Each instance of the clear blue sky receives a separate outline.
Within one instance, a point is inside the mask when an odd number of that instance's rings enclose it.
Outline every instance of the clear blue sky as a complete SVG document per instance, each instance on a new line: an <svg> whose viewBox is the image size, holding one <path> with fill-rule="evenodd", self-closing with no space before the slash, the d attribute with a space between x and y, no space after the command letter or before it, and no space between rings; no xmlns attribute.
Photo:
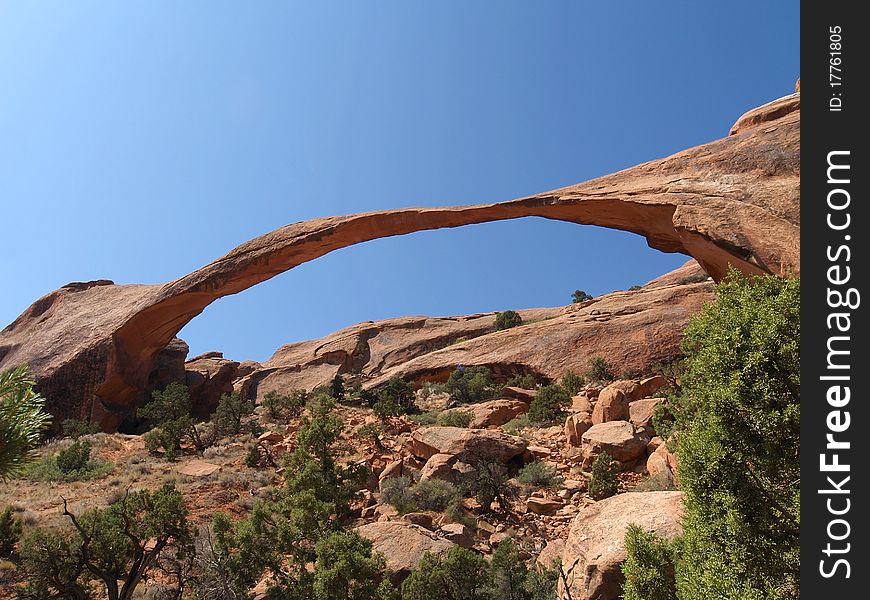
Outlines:
<svg viewBox="0 0 870 600"><path fill-rule="evenodd" d="M4 255L1 265L0 328L38 297L70 281L110 278L117 283L156 283L182 276L248 239L288 223L319 216L398 207L462 204L505 200L586 180L723 136L742 111L791 92L799 71L798 2L357 2L17 2L0 0L0 198ZM335 252L238 295L218 301L182 331L194 354L216 349L235 359L265 359L284 342L312 338L360 321L413 314L441 315L565 304L576 287L596 295L642 283L684 262L684 256L654 252L636 235L537 219L523 219L379 240Z"/></svg>

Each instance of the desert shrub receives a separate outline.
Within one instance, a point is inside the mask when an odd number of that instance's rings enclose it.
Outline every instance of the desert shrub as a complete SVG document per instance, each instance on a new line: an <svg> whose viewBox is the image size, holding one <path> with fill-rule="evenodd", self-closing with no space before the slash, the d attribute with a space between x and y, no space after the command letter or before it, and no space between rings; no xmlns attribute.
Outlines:
<svg viewBox="0 0 870 600"><path fill-rule="evenodd" d="M396 597L396 591L385 576L385 558L380 554L372 552L372 543L355 532L332 531L317 541L315 549L316 557L312 584L314 600L389 600Z"/></svg>
<svg viewBox="0 0 870 600"><path fill-rule="evenodd" d="M251 468L255 468L259 466L262 457L259 448L258 444L253 444L248 450L245 456L244 462L247 467Z"/></svg>
<svg viewBox="0 0 870 600"><path fill-rule="evenodd" d="M568 370L564 374L560 382L561 387L570 395L573 396L579 393L585 384L586 382L584 377L575 373L574 371Z"/></svg>
<svg viewBox="0 0 870 600"><path fill-rule="evenodd" d="M280 394L274 391L267 392L263 397L261 404L272 419L297 416L304 407L309 398L308 392L304 390L293 390L288 394Z"/></svg>
<svg viewBox="0 0 870 600"><path fill-rule="evenodd" d="M69 418L62 421L62 427L63 435L75 439L87 435L98 434L101 430L98 424L83 421L78 419Z"/></svg>
<svg viewBox="0 0 870 600"><path fill-rule="evenodd" d="M591 475L588 484L588 493L592 498L598 500L612 496L617 493L619 483L618 476L620 465L606 452L601 452L593 461L591 467Z"/></svg>
<svg viewBox="0 0 870 600"><path fill-rule="evenodd" d="M35 458L34 450L51 418L43 409L44 399L33 390L34 381L24 366L0 371L0 481L20 474L27 464Z"/></svg>
<svg viewBox="0 0 870 600"><path fill-rule="evenodd" d="M518 326L518 325L522 324L522 318L515 310L509 310L497 313L495 321L495 330L503 330Z"/></svg>
<svg viewBox="0 0 870 600"><path fill-rule="evenodd" d="M600 356L593 356L589 363L590 367L586 375L587 379L598 382L605 382L614 380L615 376L612 371L612 368L604 358Z"/></svg>
<svg viewBox="0 0 870 600"><path fill-rule="evenodd" d="M209 440L200 433L191 414L191 403L188 388L177 382L172 382L161 391L152 392L152 401L139 408L138 415L157 426L144 436L146 448L151 452L163 449L168 460L174 460L181 449L184 442L189 442L200 455L209 444Z"/></svg>
<svg viewBox="0 0 870 600"><path fill-rule="evenodd" d="M560 385L551 385L540 388L530 404L528 413L529 421L534 424L550 424L564 418L564 408L571 403L571 397Z"/></svg>
<svg viewBox="0 0 870 600"><path fill-rule="evenodd" d="M506 433L517 436L520 435L520 430L530 427L531 424L527 413L519 416L506 423L502 426L502 430Z"/></svg>
<svg viewBox="0 0 870 600"><path fill-rule="evenodd" d="M629 290L627 291L637 291L642 289L642 287L643 286L635 284L637 285L633 285L627 289Z"/></svg>
<svg viewBox="0 0 870 600"><path fill-rule="evenodd" d="M678 489L669 474L663 473L659 473L657 474L646 478L637 483L631 491L636 492L663 491L670 491Z"/></svg>
<svg viewBox="0 0 870 600"><path fill-rule="evenodd" d="M478 501L485 512L492 512L492 503L496 503L502 509L508 508L510 500L516 497L517 491L510 482L507 469L500 461L481 461L475 465L478 475L467 483L469 489Z"/></svg>
<svg viewBox="0 0 870 600"><path fill-rule="evenodd" d="M677 600L675 572L675 552L670 543L654 534L645 531L636 525L630 524L625 535L625 545L627 558L622 567L625 580L623 591L625 600Z"/></svg>
<svg viewBox="0 0 870 600"><path fill-rule="evenodd" d="M98 582L103 585L102 596L112 600L126 600L132 597L137 587L151 571L165 565L162 558L176 551L192 551L193 531L187 520L187 511L181 494L170 484L158 490L133 492L106 509L94 509L76 517L64 506L64 513L69 519L69 526L62 529L35 529L25 539L21 547L22 566L28 585L22 592L26 598L60 597L89 598L91 582Z"/></svg>
<svg viewBox="0 0 870 600"><path fill-rule="evenodd" d="M419 481L410 491L410 497L417 509L442 512L456 502L459 498L459 491L453 484L442 480L434 479L423 481Z"/></svg>
<svg viewBox="0 0 870 600"><path fill-rule="evenodd" d="M345 400L346 392L343 379L341 374L336 374L330 382L327 393L332 398L337 402L344 402Z"/></svg>
<svg viewBox="0 0 870 600"><path fill-rule="evenodd" d="M247 417L253 414L255 407L253 403L245 399L237 392L223 394L212 416L211 420L214 425L217 438L236 435L242 432L244 423Z"/></svg>
<svg viewBox="0 0 870 600"><path fill-rule="evenodd" d="M90 449L89 444L83 443L77 446L78 442L54 456L48 456L27 465L22 476L32 481L85 481L102 478L109 474L113 469L113 464L106 460L90 458Z"/></svg>
<svg viewBox="0 0 870 600"><path fill-rule="evenodd" d="M481 593L486 583L487 563L483 556L475 552L454 545L447 553L440 555L424 554L416 570L411 573L401 586L402 600L454 600L481 599Z"/></svg>
<svg viewBox="0 0 870 600"><path fill-rule="evenodd" d="M472 414L466 411L458 410L451 410L440 413L437 419L437 424L441 426L446 426L466 428L471 424L472 418Z"/></svg>
<svg viewBox="0 0 870 600"><path fill-rule="evenodd" d="M652 424L656 434L666 439L670 438L675 429L675 420L674 416L670 410L668 402L659 404L653 408Z"/></svg>
<svg viewBox="0 0 870 600"><path fill-rule="evenodd" d="M85 468L90 459L91 451L91 444L87 442L82 442L78 440L67 448L60 451L56 457L56 462L58 467L62 473L67 474Z"/></svg>
<svg viewBox="0 0 870 600"><path fill-rule="evenodd" d="M412 483L411 479L405 476L387 478L381 485L381 500L393 506L401 515L416 510L416 505L411 495L411 489Z"/></svg>
<svg viewBox="0 0 870 600"><path fill-rule="evenodd" d="M533 570L528 569L519 551L512 541L508 540L497 546L493 553L486 576L482 598L486 600L554 600L556 592L557 574L555 570L546 570L539 574Z"/></svg>
<svg viewBox="0 0 870 600"><path fill-rule="evenodd" d="M589 300L593 299L593 296L582 290L575 290L572 294L572 303L580 303Z"/></svg>
<svg viewBox="0 0 870 600"><path fill-rule="evenodd" d="M464 367L460 366L450 374L444 386L453 402L465 404L475 403L495 397L499 394L500 389L494 382L490 371L487 367L481 366Z"/></svg>
<svg viewBox="0 0 870 600"><path fill-rule="evenodd" d="M14 514L12 506L7 506L0 514L0 557L5 557L10 555L14 549L15 545L20 539L22 531L22 524L21 519Z"/></svg>
<svg viewBox="0 0 870 600"><path fill-rule="evenodd" d="M537 388L538 383L533 375L529 374L516 374L509 378L504 384L505 387L517 387L517 388L533 390Z"/></svg>
<svg viewBox="0 0 870 600"><path fill-rule="evenodd" d="M523 467L517 475L517 479L521 484L538 488L553 488L561 484L562 479L552 466L542 461L534 461Z"/></svg>
<svg viewBox="0 0 870 600"><path fill-rule="evenodd" d="M409 415L410 420L420 425L427 426L435 425L438 421L438 418L442 411L434 410L415 414Z"/></svg>
<svg viewBox="0 0 870 600"><path fill-rule="evenodd" d="M800 467L800 280L770 276L746 278L733 269L717 287L717 298L688 324L683 343L686 362L681 394L672 400L679 463L680 486L685 494L684 535L677 579L680 598L692 599L716 596L727 598L792 598L799 594Z"/></svg>
<svg viewBox="0 0 870 600"><path fill-rule="evenodd" d="M393 377L384 385L379 388L376 393L376 399L372 407L374 412L380 419L385 420L389 417L405 414L414 407L415 394L411 384L398 377Z"/></svg>

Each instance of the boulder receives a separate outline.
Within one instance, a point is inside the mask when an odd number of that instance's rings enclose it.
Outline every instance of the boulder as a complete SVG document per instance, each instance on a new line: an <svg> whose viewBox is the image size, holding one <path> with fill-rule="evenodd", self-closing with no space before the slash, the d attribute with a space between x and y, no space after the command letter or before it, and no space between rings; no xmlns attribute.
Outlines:
<svg viewBox="0 0 870 600"><path fill-rule="evenodd" d="M474 534L469 528L462 524L458 523L452 523L443 525L438 532L443 538L464 548L471 548L474 544Z"/></svg>
<svg viewBox="0 0 870 600"><path fill-rule="evenodd" d="M176 472L182 475L197 477L206 477L220 470L221 466L200 460L192 460L177 467Z"/></svg>
<svg viewBox="0 0 870 600"><path fill-rule="evenodd" d="M635 425L639 427L646 427L652 425L652 419L654 412L656 406L665 402L665 398L646 398L631 402L629 406L629 420Z"/></svg>
<svg viewBox="0 0 870 600"><path fill-rule="evenodd" d="M592 419L590 413L577 413L568 415L564 427L564 432L568 445L580 448L582 435L593 425Z"/></svg>
<svg viewBox="0 0 870 600"><path fill-rule="evenodd" d="M668 449L666 444L663 443L657 447L655 451L647 458L646 466L650 477L663 477L673 483L678 483L677 456Z"/></svg>
<svg viewBox="0 0 870 600"><path fill-rule="evenodd" d="M538 555L536 559L536 568L540 571L544 571L553 568L556 559L560 559L565 546L565 539L557 538L547 542L545 546Z"/></svg>
<svg viewBox="0 0 870 600"><path fill-rule="evenodd" d="M554 515L558 510L564 506L564 501L560 498L529 497L526 501L526 508L528 512L540 515Z"/></svg>
<svg viewBox="0 0 870 600"><path fill-rule="evenodd" d="M521 438L490 430L452 427L427 427L414 431L408 441L408 449L413 455L427 460L436 454L462 455L473 463L483 460L505 462L523 453L527 446L527 442Z"/></svg>
<svg viewBox="0 0 870 600"><path fill-rule="evenodd" d="M431 456L427 461L421 471L421 481L432 479L440 479L448 481L452 481L453 477L452 466L456 459L455 455L438 453Z"/></svg>
<svg viewBox="0 0 870 600"><path fill-rule="evenodd" d="M628 421L612 421L594 425L585 432L581 437L584 456L587 462L601 452L606 452L614 459L621 462L630 462L644 455L646 446L649 440L637 435L635 427Z"/></svg>
<svg viewBox="0 0 870 600"><path fill-rule="evenodd" d="M410 512L403 515L403 519L411 523L422 527L431 531L434 527L433 515L426 512Z"/></svg>
<svg viewBox="0 0 870 600"><path fill-rule="evenodd" d="M623 578L621 567L626 558L624 539L628 526L633 523L669 540L682 534L683 492L664 491L620 494L595 503L583 509L573 521L561 556L563 569L568 573L567 581L572 600L617 600L622 597ZM559 598L565 593L564 584L559 582Z"/></svg>
<svg viewBox="0 0 870 600"><path fill-rule="evenodd" d="M537 394L537 390L529 390L511 386L507 386L502 389L502 395L507 398L521 401L528 404L532 401Z"/></svg>
<svg viewBox="0 0 870 600"><path fill-rule="evenodd" d="M591 418L593 424L598 424L610 421L624 420L628 420L629 416L629 397L622 388L616 387L614 383L613 386L609 386L602 390L594 407Z"/></svg>
<svg viewBox="0 0 870 600"><path fill-rule="evenodd" d="M449 541L440 538L426 529L418 525L396 521L368 523L357 528L356 532L361 536L371 541L373 550L384 555L386 563L386 567L400 577L406 576L415 569L424 553L440 554L449 550L454 545Z"/></svg>
<svg viewBox="0 0 870 600"><path fill-rule="evenodd" d="M233 383L238 373L239 362L227 359L219 352L210 352L185 361L185 382L189 390L193 415L199 418L206 418L214 411L223 395L234 392Z"/></svg>
<svg viewBox="0 0 870 600"><path fill-rule="evenodd" d="M653 396L657 392L668 384L667 379L661 375L656 375L651 377L645 378L640 381L640 398L645 398Z"/></svg>
<svg viewBox="0 0 870 600"><path fill-rule="evenodd" d="M519 400L505 399L496 399L459 408L450 409L448 412L456 411L470 414L471 418L469 428L484 428L503 425L520 415L526 413L529 407L528 403Z"/></svg>
<svg viewBox="0 0 870 600"><path fill-rule="evenodd" d="M570 412L578 413L576 412L592 413L593 409L593 405L589 397L583 393L572 397L572 403L570 408Z"/></svg>
<svg viewBox="0 0 870 600"><path fill-rule="evenodd" d="M599 395L599 399L601 398L601 394L604 394L608 389L613 390L619 390L623 392L629 402L642 398L642 388L640 382L641 381L624 379L625 380L617 380L612 382L605 387Z"/></svg>

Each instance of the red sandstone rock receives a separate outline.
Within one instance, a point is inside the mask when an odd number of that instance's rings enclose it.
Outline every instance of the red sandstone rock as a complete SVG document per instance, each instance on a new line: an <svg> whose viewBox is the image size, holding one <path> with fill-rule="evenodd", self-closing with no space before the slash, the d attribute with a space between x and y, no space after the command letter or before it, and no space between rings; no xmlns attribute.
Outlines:
<svg viewBox="0 0 870 600"><path fill-rule="evenodd" d="M592 413L592 424L598 424L610 421L624 420L628 420L629 416L629 398L623 390L615 386L608 386L600 393Z"/></svg>

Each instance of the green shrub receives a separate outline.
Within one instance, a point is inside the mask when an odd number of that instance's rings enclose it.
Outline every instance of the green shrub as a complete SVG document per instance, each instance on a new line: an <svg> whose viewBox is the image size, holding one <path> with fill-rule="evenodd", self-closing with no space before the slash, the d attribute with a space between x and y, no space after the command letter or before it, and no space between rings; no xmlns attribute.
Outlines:
<svg viewBox="0 0 870 600"><path fill-rule="evenodd" d="M15 545L20 539L22 531L22 524L21 519L14 515L13 510L11 506L7 506L0 514L0 557L5 557L11 554L14 549Z"/></svg>
<svg viewBox="0 0 870 600"><path fill-rule="evenodd" d="M415 407L415 397L414 390L411 384L398 377L393 377L384 385L377 389L376 394L376 399L372 407L374 412L381 420L385 420L390 417L398 416L406 413Z"/></svg>
<svg viewBox="0 0 870 600"><path fill-rule="evenodd" d="M627 557L622 566L625 581L623 589L625 600L677 600L674 550L668 542L653 533L648 533L636 525L630 524L625 535L625 546Z"/></svg>
<svg viewBox="0 0 870 600"><path fill-rule="evenodd" d="M572 294L572 303L580 303L589 300L593 299L593 296L582 290L575 290Z"/></svg>
<svg viewBox="0 0 870 600"><path fill-rule="evenodd" d="M113 469L113 463L100 459L89 459L81 466L77 468L70 468L74 465L79 464L84 453L83 448L77 448L71 452L64 453L63 463L66 471L62 470L58 462L61 453L55 456L47 456L37 461L31 463L25 468L23 476L32 481L52 482L57 481L85 481L102 478L109 474Z"/></svg>
<svg viewBox="0 0 870 600"><path fill-rule="evenodd" d="M681 379L682 393L672 399L681 486L685 496L684 536L677 580L680 597L689 600L711 597L785 599L799 596L800 544L800 281L772 276L745 278L733 269L717 287L717 298L688 324L683 343L687 366Z"/></svg>
<svg viewBox="0 0 870 600"><path fill-rule="evenodd" d="M422 510L442 512L459 500L459 492L453 484L442 480L434 479L423 481L419 481L410 491L410 497L416 508Z"/></svg>
<svg viewBox="0 0 870 600"><path fill-rule="evenodd" d="M440 413L437 419L437 424L440 426L445 426L467 428L471 424L472 418L472 414L466 411L454 409Z"/></svg>
<svg viewBox="0 0 870 600"><path fill-rule="evenodd" d="M433 410L415 414L409 415L409 419L418 424L424 426L429 426L434 425L438 422L438 418L441 413L439 410Z"/></svg>
<svg viewBox="0 0 870 600"><path fill-rule="evenodd" d="M88 442L76 441L67 448L60 451L57 455L56 459L57 465L61 472L65 474L80 470L86 467L90 459L92 445Z"/></svg>
<svg viewBox="0 0 870 600"><path fill-rule="evenodd" d="M381 484L381 501L391 505L401 514L415 511L417 507L411 495L411 479L405 476L387 478Z"/></svg>
<svg viewBox="0 0 870 600"><path fill-rule="evenodd" d="M63 435L75 439L87 435L99 433L101 429L98 424L83 421L77 419L69 418L62 421L62 427Z"/></svg>
<svg viewBox="0 0 870 600"><path fill-rule="evenodd" d="M675 483L669 474L665 473L660 473L648 477L637 483L631 491L636 492L663 491L671 491L676 489Z"/></svg>
<svg viewBox="0 0 870 600"><path fill-rule="evenodd" d="M448 552L442 555L424 554L417 567L404 581L401 588L403 600L483 600L481 592L486 583L487 563L483 556L473 551L454 545Z"/></svg>
<svg viewBox="0 0 870 600"><path fill-rule="evenodd" d="M517 436L520 435L520 430L527 428L531 426L528 415L527 413L519 416L513 419L502 426L502 430L506 433Z"/></svg>
<svg viewBox="0 0 870 600"><path fill-rule="evenodd" d="M346 392L343 380L341 374L336 374L328 386L328 394L337 402L344 402Z"/></svg>
<svg viewBox="0 0 870 600"><path fill-rule="evenodd" d="M504 385L506 387L515 387L523 389L533 390L537 388L538 383L533 375L529 374L516 374L507 380Z"/></svg>
<svg viewBox="0 0 870 600"><path fill-rule="evenodd" d="M612 496L617 493L619 481L618 476L620 465L606 452L601 452L594 460L591 466L591 475L588 484L588 493L594 499L599 500Z"/></svg>
<svg viewBox="0 0 870 600"><path fill-rule="evenodd" d="M565 372L561 380L560 384L565 391L570 395L573 396L579 393L582 389L586 382L584 377L575 373L576 372L570 370Z"/></svg>
<svg viewBox="0 0 870 600"><path fill-rule="evenodd" d="M264 408L272 419L297 416L308 402L310 396L308 392L304 390L293 390L288 394L280 394L275 391L267 392L264 396L261 403Z"/></svg>
<svg viewBox="0 0 870 600"><path fill-rule="evenodd" d="M522 318L516 311L512 310L497 313L495 321L495 330L503 330L518 326L522 323Z"/></svg>
<svg viewBox="0 0 870 600"><path fill-rule="evenodd" d="M451 400L458 403L469 404L496 397L500 392L500 388L494 383L490 370L486 367L480 366L465 367L461 366L452 372L444 385L445 391L450 394Z"/></svg>
<svg viewBox="0 0 870 600"><path fill-rule="evenodd" d="M604 358L600 356L593 356L590 360L590 367L586 375L587 379L598 382L605 382L614 380L615 376L612 371L612 368Z"/></svg>
<svg viewBox="0 0 870 600"><path fill-rule="evenodd" d="M246 454L244 461L245 465L250 468L255 468L260 465L261 457L261 453L257 444L251 446Z"/></svg>
<svg viewBox="0 0 870 600"><path fill-rule="evenodd" d="M253 403L245 399L237 392L233 392L222 395L211 419L215 429L216 438L236 435L242 432L245 419L253 414L255 407Z"/></svg>
<svg viewBox="0 0 870 600"><path fill-rule="evenodd" d="M188 388L177 382L172 382L161 391L152 392L152 401L139 408L138 415L157 426L147 433L144 439L146 447L151 453L163 447L167 460L173 460L181 449L184 442L189 442L200 455L209 444L209 440L201 435L191 414L192 407Z"/></svg>
<svg viewBox="0 0 870 600"><path fill-rule="evenodd" d="M469 488L485 512L492 512L492 503L496 502L501 509L507 508L511 499L515 498L517 491L511 483L505 465L497 461L481 461L475 465L477 472L476 477L467 484Z"/></svg>
<svg viewBox="0 0 870 600"><path fill-rule="evenodd" d="M517 475L517 479L521 484L538 488L554 488L561 484L563 479L558 475L553 467L542 461L534 461L523 467Z"/></svg>
<svg viewBox="0 0 870 600"><path fill-rule="evenodd" d="M549 385L539 389L529 405L528 417L530 422L537 425L548 424L554 423L564 418L564 408L571 403L571 397L560 385Z"/></svg>
<svg viewBox="0 0 870 600"><path fill-rule="evenodd" d="M641 290L643 286L639 285L633 285L627 289L629 290L627 291L634 291Z"/></svg>

